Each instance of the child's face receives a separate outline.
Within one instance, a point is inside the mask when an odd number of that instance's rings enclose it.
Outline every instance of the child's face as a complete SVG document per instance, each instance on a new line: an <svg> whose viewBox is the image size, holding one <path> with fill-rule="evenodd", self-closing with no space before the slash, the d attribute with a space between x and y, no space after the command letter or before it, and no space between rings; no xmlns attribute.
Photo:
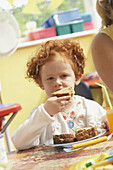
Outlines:
<svg viewBox="0 0 113 170"><path fill-rule="evenodd" d="M43 65L40 71L41 81L42 81L40 85L41 88L46 91L46 92L49 98L51 96L51 92L52 93L63 88L64 87L71 86L74 90L75 80L75 76L70 64L67 61L66 63L60 60L53 60L55 61L50 61Z"/></svg>

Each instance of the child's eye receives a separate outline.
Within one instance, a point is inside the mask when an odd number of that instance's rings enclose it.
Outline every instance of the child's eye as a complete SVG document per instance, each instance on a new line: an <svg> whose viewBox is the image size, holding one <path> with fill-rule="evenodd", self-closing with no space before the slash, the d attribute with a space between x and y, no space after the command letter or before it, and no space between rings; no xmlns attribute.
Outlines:
<svg viewBox="0 0 113 170"><path fill-rule="evenodd" d="M67 75L63 74L65 75L60 76L63 78L67 77Z"/></svg>
<svg viewBox="0 0 113 170"><path fill-rule="evenodd" d="M46 80L53 80L55 78L52 77L50 77Z"/></svg>

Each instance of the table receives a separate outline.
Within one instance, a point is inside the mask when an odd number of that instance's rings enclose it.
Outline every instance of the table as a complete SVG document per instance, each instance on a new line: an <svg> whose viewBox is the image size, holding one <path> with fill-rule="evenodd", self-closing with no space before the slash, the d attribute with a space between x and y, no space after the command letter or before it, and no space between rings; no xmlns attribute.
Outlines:
<svg viewBox="0 0 113 170"><path fill-rule="evenodd" d="M69 170L70 166L79 161L88 157L93 156L100 153L101 152L103 148L105 148L104 151L108 149L113 148L113 140L111 141L103 142L98 144L92 145L80 150L66 153L62 148L57 148L52 146L40 145L30 149L22 151L17 151L11 152L7 154L8 160L8 162L12 164L13 166L12 170L27 170L31 169L36 170ZM106 149L105 147L106 145Z"/></svg>

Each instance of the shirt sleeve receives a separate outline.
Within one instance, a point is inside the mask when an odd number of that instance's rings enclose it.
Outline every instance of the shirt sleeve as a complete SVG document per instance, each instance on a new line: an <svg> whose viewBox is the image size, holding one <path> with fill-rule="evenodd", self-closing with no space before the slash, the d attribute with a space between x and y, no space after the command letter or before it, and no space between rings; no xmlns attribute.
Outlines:
<svg viewBox="0 0 113 170"><path fill-rule="evenodd" d="M31 114L26 120L23 125L22 123L18 128L13 134L12 137L11 137L14 144L16 148L16 149L20 150L25 149L38 145L40 142L40 136L42 132L44 129L45 128L46 128L48 124L52 123L54 120L54 118L49 115L45 110L43 106L43 104L40 104L42 105L36 107L32 110Z"/></svg>

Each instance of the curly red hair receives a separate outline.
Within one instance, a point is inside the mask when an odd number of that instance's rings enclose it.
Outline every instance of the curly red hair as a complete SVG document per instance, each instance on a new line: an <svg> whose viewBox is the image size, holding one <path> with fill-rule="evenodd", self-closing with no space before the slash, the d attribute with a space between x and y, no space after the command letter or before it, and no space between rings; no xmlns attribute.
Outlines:
<svg viewBox="0 0 113 170"><path fill-rule="evenodd" d="M79 43L77 42L65 39L66 40L51 40L46 42L40 46L36 52L35 56L30 59L27 63L27 73L26 71L27 77L25 78L33 79L37 84L37 79L41 78L40 77L40 70L43 65L47 62L50 61L55 60L56 56L56 53L59 53L61 57L62 56L61 60L65 61L63 62L68 62L71 66L74 72L75 76L75 77L77 80L81 78L82 74L84 73L85 61L85 57L83 51L83 49L81 48ZM37 70L37 65L38 67L38 73Z"/></svg>

